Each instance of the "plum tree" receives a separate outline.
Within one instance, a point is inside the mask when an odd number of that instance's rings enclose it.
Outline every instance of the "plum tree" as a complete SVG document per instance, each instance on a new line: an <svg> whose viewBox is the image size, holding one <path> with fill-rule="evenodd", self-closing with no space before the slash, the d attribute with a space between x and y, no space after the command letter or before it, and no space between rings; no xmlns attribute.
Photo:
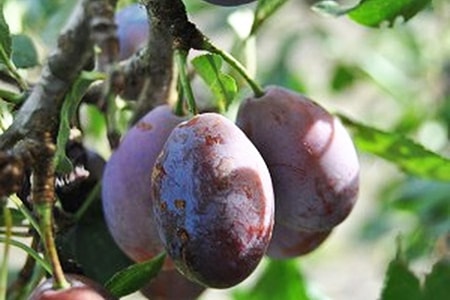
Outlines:
<svg viewBox="0 0 450 300"><path fill-rule="evenodd" d="M270 176L266 165L258 151L245 135L234 123L217 113L204 113L180 124L173 130L155 164L152 176L152 187L155 217L160 235L167 252L174 261L178 270L192 280L207 286L217 288L224 288L232 286L244 280L255 268L264 254L270 239L273 223L274 205L273 193Z"/></svg>
<svg viewBox="0 0 450 300"><path fill-rule="evenodd" d="M195 300L205 291L205 287L189 280L182 275L176 270L167 270L159 273L157 277L150 281L150 283L140 290L142 294L149 299L162 300L177 300L181 299L186 300Z"/></svg>
<svg viewBox="0 0 450 300"><path fill-rule="evenodd" d="M133 260L137 262L148 260L160 252L163 248L158 236L154 221L152 207L151 185L150 181L152 169L157 157L172 129L186 118L175 115L169 105L161 105L152 110L139 121L127 132L116 151L112 154L106 165L103 178L102 193L102 201L105 219L112 236L120 248Z"/></svg>
<svg viewBox="0 0 450 300"><path fill-rule="evenodd" d="M276 259L286 259L296 257L307 254L318 248L327 238L330 234L332 230L320 231L310 231L291 229L281 224L275 223L271 240L266 253L267 256Z"/></svg>
<svg viewBox="0 0 450 300"><path fill-rule="evenodd" d="M130 4L117 12L115 16L115 21L118 27L117 30L120 48L119 55L119 59L122 60L127 58L144 46L148 38L149 32L149 23L145 9L142 5L136 4Z"/></svg>
<svg viewBox="0 0 450 300"><path fill-rule="evenodd" d="M249 3L252 2L256 1L254 0L203 0L205 1L212 4L224 6L236 6Z"/></svg>
<svg viewBox="0 0 450 300"><path fill-rule="evenodd" d="M67 274L66 278L70 285L70 287L56 290L53 287L54 279L50 278L46 280L34 290L28 299L31 300L103 300L116 300L117 298L110 294L104 287L84 276L72 274Z"/></svg>
<svg viewBox="0 0 450 300"><path fill-rule="evenodd" d="M276 216L274 221L290 228L310 231L325 231L331 229L345 219L353 207L357 197L359 185L359 164L354 145L348 133L339 121L323 108L311 100L301 95L280 87L272 86L267 88L264 96L257 98L248 98L241 103L236 120L237 125L243 130L261 153L269 168L272 177L275 194Z"/></svg>

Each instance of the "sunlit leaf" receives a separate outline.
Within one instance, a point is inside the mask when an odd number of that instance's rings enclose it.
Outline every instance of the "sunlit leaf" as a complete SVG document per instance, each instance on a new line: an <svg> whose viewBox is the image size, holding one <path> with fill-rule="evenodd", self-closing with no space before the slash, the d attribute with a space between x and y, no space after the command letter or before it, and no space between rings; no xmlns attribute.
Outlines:
<svg viewBox="0 0 450 300"><path fill-rule="evenodd" d="M130 294L140 289L158 274L162 267L165 259L165 253L162 253L157 256L151 260L144 262L135 264L117 273L106 283L106 287L114 296L118 297L122 297Z"/></svg>
<svg viewBox="0 0 450 300"><path fill-rule="evenodd" d="M237 290L234 294L234 300L271 300L275 299L292 300L310 300L311 298L308 294L306 287L306 283L295 260L270 260L268 264L254 286L248 290Z"/></svg>
<svg viewBox="0 0 450 300"><path fill-rule="evenodd" d="M222 111L226 111L231 102L233 101L237 93L238 88L235 79L229 75L221 72L222 60L218 55L212 54L207 54L196 57L191 61L198 73L210 88L216 100L219 107Z"/></svg>
<svg viewBox="0 0 450 300"><path fill-rule="evenodd" d="M36 49L32 40L28 36L20 34L21 35L12 35L12 58L14 65L18 68L28 68L36 66L38 63L38 57Z"/></svg>
<svg viewBox="0 0 450 300"><path fill-rule="evenodd" d="M253 23L251 31L251 34L255 34L256 32L267 19L280 8L283 4L287 2L289 0L259 0L257 6Z"/></svg>
<svg viewBox="0 0 450 300"><path fill-rule="evenodd" d="M355 143L360 150L374 154L394 163L406 173L420 177L436 180L450 181L450 159L446 158L426 149L421 145L402 135L397 133L384 131L368 126L362 124L343 116L340 116L346 126L352 130Z"/></svg>
<svg viewBox="0 0 450 300"><path fill-rule="evenodd" d="M367 26L376 27L385 22L387 22L389 26L392 26L397 18L401 17L406 21L410 19L427 6L432 0L397 0L393 1L381 0L361 0L361 2L348 13L349 17L359 23Z"/></svg>

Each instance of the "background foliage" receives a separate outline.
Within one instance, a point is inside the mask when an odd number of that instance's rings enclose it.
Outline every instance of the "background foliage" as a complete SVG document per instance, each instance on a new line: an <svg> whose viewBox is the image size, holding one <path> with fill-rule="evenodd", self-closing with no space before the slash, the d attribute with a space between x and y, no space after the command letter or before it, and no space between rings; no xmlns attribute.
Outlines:
<svg viewBox="0 0 450 300"><path fill-rule="evenodd" d="M238 287L224 291L206 291L202 299L239 299L443 299L450 294L448 283L450 275L449 255L450 237L450 164L449 158L450 112L450 2L443 0L428 0L299 1L265 0L238 8L222 8L194 0L186 0L187 9L193 22L218 45L242 60L263 85L278 84L305 93L332 111L338 113L351 131L359 151L362 164L362 188L356 209L319 250L303 258L291 261L265 261L254 275ZM27 0L5 0L4 5L5 20L0 19L0 68L32 82L36 77L51 48L55 45L59 31L73 8L75 1ZM115 247L103 223L96 220L96 210L92 209L79 220L77 227L60 236L61 244L83 264L97 266L87 270L88 275L104 283L115 273L131 263ZM232 119L240 100L251 92L225 63L213 56L201 57L194 51L192 64L199 75L193 81L198 101L218 101ZM106 140L105 117L93 106L83 105L82 125L86 134L85 144L106 158L111 154ZM5 129L11 122L12 103L0 100L0 126ZM9 262L8 270L12 279L23 257L18 249L13 247L15 261ZM118 117L124 131L130 115L123 103ZM15 208L11 210L13 224L20 224L24 213ZM20 102L21 97L7 94L15 92L2 87L2 95ZM80 89L94 78L79 78ZM98 260L98 249L110 249L102 259ZM250 31L256 33L256 38L245 39ZM135 1L118 1L120 7ZM5 217L0 215L0 224L5 224ZM98 264L105 268L98 274ZM74 90L75 96L81 94L80 90ZM255 23L251 19L256 9Z"/></svg>

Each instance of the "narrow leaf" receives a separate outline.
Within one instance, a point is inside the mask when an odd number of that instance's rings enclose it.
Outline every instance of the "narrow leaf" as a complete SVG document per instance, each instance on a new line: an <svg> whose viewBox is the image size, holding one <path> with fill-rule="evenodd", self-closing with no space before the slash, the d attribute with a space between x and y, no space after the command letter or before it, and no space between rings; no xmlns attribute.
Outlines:
<svg viewBox="0 0 450 300"><path fill-rule="evenodd" d="M450 181L450 159L441 156L431 151L426 149L421 145L404 136L394 132L387 132L364 125L341 115L340 117L346 126L352 130L355 143L360 150L374 154L394 163L406 173L420 177L435 180Z"/></svg>
<svg viewBox="0 0 450 300"><path fill-rule="evenodd" d="M442 259L435 264L430 274L426 278L424 288L424 299L429 300L427 299L440 300L445 300L449 298L450 292L450 261L447 259Z"/></svg>
<svg viewBox="0 0 450 300"><path fill-rule="evenodd" d="M327 16L339 17L339 16L347 14L352 8L344 7L337 2L332 0L323 0L325 1L320 1L311 6L311 9L316 12L322 15Z"/></svg>
<svg viewBox="0 0 450 300"><path fill-rule="evenodd" d="M17 68L30 68L36 66L38 63L38 57L36 49L34 44L32 40L28 36L20 34L21 35L12 35L12 60L14 64Z"/></svg>
<svg viewBox="0 0 450 300"><path fill-rule="evenodd" d="M83 96L90 84L95 81L100 79L104 79L104 75L97 72L82 72L81 74L74 83L66 97L63 104L60 115L60 125L57 140L57 149L55 157L56 171L62 173L69 173L73 168L73 167L68 157L66 156L65 147L69 139L70 133L71 121L77 111L77 109Z"/></svg>
<svg viewBox="0 0 450 300"><path fill-rule="evenodd" d="M222 67L222 60L220 56L213 54L207 54L201 55L196 57L192 59L192 63L196 71L208 85L211 85L216 79L215 73L216 75Z"/></svg>
<svg viewBox="0 0 450 300"><path fill-rule="evenodd" d="M427 6L432 0L397 0L393 1L379 0L361 0L361 2L349 12L349 17L360 24L372 27L380 26L383 22L387 22L388 26L392 26L397 18L401 17L406 21L410 19Z"/></svg>
<svg viewBox="0 0 450 300"><path fill-rule="evenodd" d="M251 31L251 35L256 33L256 32L269 17L279 9L282 5L288 1L289 0L259 0L257 6L253 23Z"/></svg>
<svg viewBox="0 0 450 300"><path fill-rule="evenodd" d="M386 274L384 286L382 291L381 300L420 300L422 299L419 279L410 271L406 262L398 256L390 263Z"/></svg>
<svg viewBox="0 0 450 300"><path fill-rule="evenodd" d="M114 296L118 297L122 297L130 294L140 289L152 279L157 276L163 265L165 258L166 254L163 252L151 260L145 262L132 265L125 269L117 273L106 283L106 287Z"/></svg>
<svg viewBox="0 0 450 300"><path fill-rule="evenodd" d="M5 63L3 64L7 65L9 60L10 60L11 54L11 38L8 24L6 22L4 17L3 6L3 0L0 4L0 63Z"/></svg>

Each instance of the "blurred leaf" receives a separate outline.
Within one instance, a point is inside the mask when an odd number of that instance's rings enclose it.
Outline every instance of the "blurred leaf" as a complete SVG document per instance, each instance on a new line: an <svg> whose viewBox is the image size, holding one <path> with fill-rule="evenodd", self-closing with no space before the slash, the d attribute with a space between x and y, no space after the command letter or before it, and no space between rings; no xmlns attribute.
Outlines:
<svg viewBox="0 0 450 300"><path fill-rule="evenodd" d="M192 63L198 73L210 88L216 99L218 106L222 111L226 111L228 107L234 99L238 90L236 82L234 78L220 71L222 64L222 59L218 55L212 54L208 54L204 55L198 56L192 60Z"/></svg>
<svg viewBox="0 0 450 300"><path fill-rule="evenodd" d="M87 276L102 284L103 284L115 274L133 263L118 247L114 241L105 223L101 209L101 202L99 198L97 201L91 205L86 213L83 217L77 224L73 235L70 237L73 245L73 253L78 263L81 264L84 271Z"/></svg>
<svg viewBox="0 0 450 300"><path fill-rule="evenodd" d="M12 219L13 226L16 226L21 225L25 218L21 211L17 209L13 208L9 208ZM4 215L2 214L0 214L0 227L5 225Z"/></svg>
<svg viewBox="0 0 450 300"><path fill-rule="evenodd" d="M392 261L389 264L385 279L384 285L381 296L381 300L422 300L422 297L420 287L420 283L418 279L409 269L407 264L400 256L400 254L397 254L396 258Z"/></svg>
<svg viewBox="0 0 450 300"><path fill-rule="evenodd" d="M348 13L349 17L360 24L372 27L376 27L387 21L389 26L392 26L398 17L402 17L406 21L411 18L426 7L432 0L397 0L393 1L381 0L361 0L361 2Z"/></svg>
<svg viewBox="0 0 450 300"><path fill-rule="evenodd" d="M163 252L151 260L144 262L135 264L117 273L106 283L106 287L114 296L118 297L122 297L130 294L140 289L152 279L157 276L163 265L165 258L166 254Z"/></svg>
<svg viewBox="0 0 450 300"><path fill-rule="evenodd" d="M17 68L28 68L36 66L38 63L38 57L36 49L34 44L32 40L28 36L20 34L21 35L12 35L12 60L14 64Z"/></svg>
<svg viewBox="0 0 450 300"><path fill-rule="evenodd" d="M295 260L269 260L266 267L254 286L248 290L237 290L233 295L235 300L271 300L275 299L292 300L309 300L311 299L307 292L306 283Z"/></svg>
<svg viewBox="0 0 450 300"><path fill-rule="evenodd" d="M267 19L280 8L283 4L287 2L289 0L259 0L256 8L255 15L251 31L251 35L255 34L256 32Z"/></svg>
<svg viewBox="0 0 450 300"><path fill-rule="evenodd" d="M69 173L73 168L72 164L66 154L65 148L70 136L71 122L77 111L79 105L84 94L91 83L97 80L104 79L103 73L83 71L74 83L65 98L60 114L60 125L57 140L57 149L55 157L56 171L60 173Z"/></svg>
<svg viewBox="0 0 450 300"><path fill-rule="evenodd" d="M343 90L346 88L350 87L355 81L359 75L360 73L356 67L350 66L342 64L337 64L332 72L331 86L333 90L338 92Z"/></svg>
<svg viewBox="0 0 450 300"><path fill-rule="evenodd" d="M433 266L431 273L426 276L424 287L424 300L445 300L449 298L450 292L450 261L447 259L442 259Z"/></svg>
<svg viewBox="0 0 450 300"><path fill-rule="evenodd" d="M394 163L406 173L420 177L436 180L450 181L450 160L424 148L423 146L405 137L394 132L388 132L379 130L369 126L364 125L341 115L340 117L346 126L352 130L355 143L360 150L374 154Z"/></svg>
<svg viewBox="0 0 450 300"><path fill-rule="evenodd" d="M323 0L325 1L320 1L312 5L311 9L316 12L323 15L328 16L332 16L336 17L347 14L352 8L346 8L342 6L337 2L332 0Z"/></svg>
<svg viewBox="0 0 450 300"><path fill-rule="evenodd" d="M7 64L7 63L11 57L11 38L10 34L9 27L4 18L3 5L3 0L0 5L0 62Z"/></svg>

